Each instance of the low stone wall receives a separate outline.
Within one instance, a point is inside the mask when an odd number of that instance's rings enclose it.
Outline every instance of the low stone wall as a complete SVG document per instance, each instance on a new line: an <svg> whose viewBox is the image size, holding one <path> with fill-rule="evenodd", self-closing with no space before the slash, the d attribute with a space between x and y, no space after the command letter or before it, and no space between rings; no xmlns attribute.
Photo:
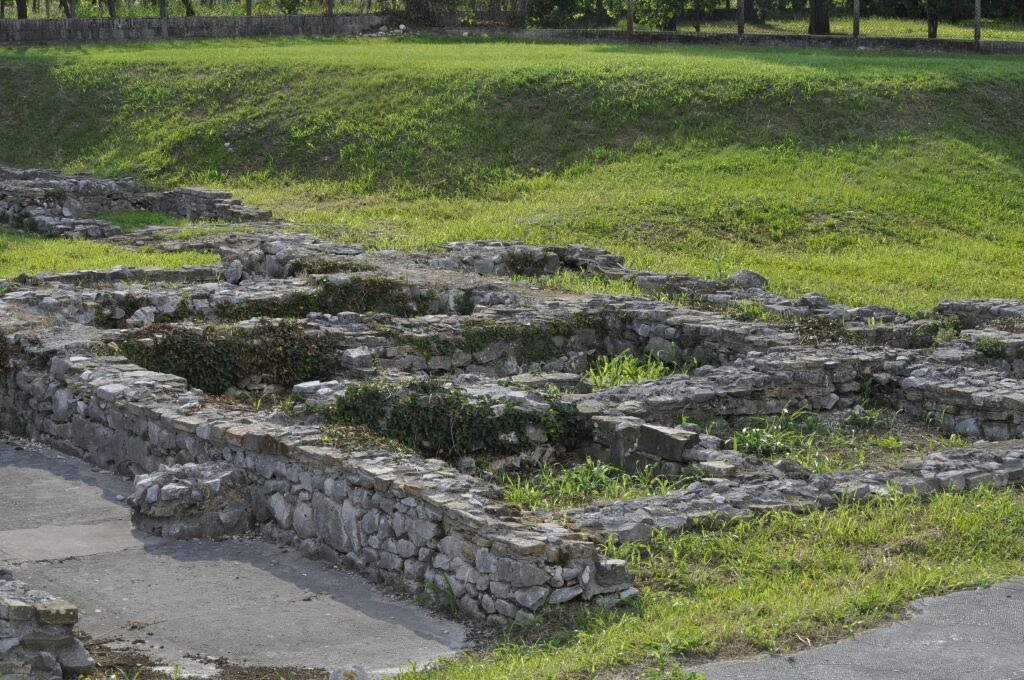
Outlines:
<svg viewBox="0 0 1024 680"><path fill-rule="evenodd" d="M188 219L233 222L266 220L272 216L270 212L244 206L228 192L196 188L152 192L131 178L103 179L87 175L65 176L48 170L17 170L0 166L0 222L13 228L54 236L97 239L120 234L122 230L106 221L95 219L97 213L141 210L162 212ZM6 22L0 21L0 32Z"/></svg>
<svg viewBox="0 0 1024 680"><path fill-rule="evenodd" d="M568 515L575 524L586 531L624 541L648 541L655 531L671 534L741 517L748 517L775 510L795 511L833 507L844 498L862 500L889 494L893 488L902 492L928 495L945 491L966 491L984 486L999 489L1024 483L1024 441L1018 440L938 451L920 459L906 461L901 469L885 471L857 470L823 474L811 474L787 461L774 464L760 463L760 479L755 478L758 462L747 457L748 476L742 480L713 477L694 482L689 487L662 495L595 505L569 511Z"/></svg>
<svg viewBox="0 0 1024 680"><path fill-rule="evenodd" d="M384 17L373 14L360 15L339 15L332 17L310 15L292 16L238 16L95 19L0 20L0 44L33 45L168 39L202 39L248 37L353 35L376 29L384 24Z"/></svg>
<svg viewBox="0 0 1024 680"><path fill-rule="evenodd" d="M560 526L520 516L519 511L494 500L496 489L439 461L406 454L354 439L346 448L324 447L318 426L280 425L253 414L229 413L203 404L201 393L189 389L182 378L143 370L120 357L49 357L29 351L13 360L0 401L4 426L16 425L33 438L46 437L102 466L135 473L158 472L161 465L224 462L245 473L257 523L266 537L298 547L305 554L347 564L413 593L429 587L463 611L498 624L527 617L546 603L559 604L573 600L596 600L609 604L636 595L623 561L604 559L593 540Z"/></svg>
<svg viewBox="0 0 1024 680"><path fill-rule="evenodd" d="M0 678L7 680L47 680L63 678L74 678L93 669L95 664L73 632L79 613L76 606L42 591L32 589L25 583L15 580L9 570L0 566Z"/></svg>

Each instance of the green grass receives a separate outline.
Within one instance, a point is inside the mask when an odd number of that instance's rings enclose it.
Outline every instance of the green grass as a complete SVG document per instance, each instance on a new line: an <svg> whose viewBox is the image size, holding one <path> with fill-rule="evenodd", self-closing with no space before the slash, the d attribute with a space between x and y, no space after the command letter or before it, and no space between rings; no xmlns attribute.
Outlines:
<svg viewBox="0 0 1024 680"><path fill-rule="evenodd" d="M775 291L793 295L813 289L850 304L881 303L905 309L925 308L944 297L1024 295L1020 224L1024 221L1024 61L1012 57L651 46L531 44L464 40L275 39L10 50L1 53L0 80L27 84L0 104L0 150L8 163L127 174L164 184L198 183L227 188L325 236L382 246L424 247L452 239L515 238L537 243L585 242L622 252L634 267L712 275L746 267L765 273Z"/></svg>
<svg viewBox="0 0 1024 680"><path fill-rule="evenodd" d="M106 269L121 265L140 267L178 268L185 265L213 264L219 262L217 254L192 252L174 253L156 253L135 251L91 241L45 238L0 229L0 278L12 278L24 273L61 272L84 269Z"/></svg>
<svg viewBox="0 0 1024 680"><path fill-rule="evenodd" d="M981 490L969 493L939 495L930 504L900 493L865 506L845 502L833 511L816 511L801 515L782 512L730 524L721 529L660 538L649 547L637 544L611 546L611 554L627 559L643 590L638 603L624 611L592 611L577 618L561 635L543 627L527 644L513 638L487 656L467 657L431 670L407 673L403 678L462 680L592 677L610 667L639 663L652 669L679 668L679 658L756 651L791 651L845 636L900 614L907 603L916 598L992 582L1024 572L1024 504L1018 492Z"/></svg>
<svg viewBox="0 0 1024 680"><path fill-rule="evenodd" d="M184 218L154 211L118 211L116 212L101 212L94 216L98 219L105 220L118 227L127 233L150 226L179 226L189 224L189 220Z"/></svg>
<svg viewBox="0 0 1024 680"><path fill-rule="evenodd" d="M653 466L634 473L628 473L616 467L587 458L583 463L565 468L545 466L532 475L504 474L500 484L506 501L525 508L535 509L558 510L581 506L596 500L617 500L664 494L674 489L683 488L702 476L695 470L676 478L668 478L657 474Z"/></svg>
<svg viewBox="0 0 1024 680"><path fill-rule="evenodd" d="M779 415L752 418L747 426L731 431L727 428L717 433L727 438L734 450L768 459L787 458L814 472L826 472L855 468L880 469L895 468L909 458L920 458L933 451L965 446L968 441L958 435L945 436L922 424L913 423L899 413L878 408L862 407L858 410L849 412L837 421L825 422L815 414L799 409L793 410L785 409Z"/></svg>

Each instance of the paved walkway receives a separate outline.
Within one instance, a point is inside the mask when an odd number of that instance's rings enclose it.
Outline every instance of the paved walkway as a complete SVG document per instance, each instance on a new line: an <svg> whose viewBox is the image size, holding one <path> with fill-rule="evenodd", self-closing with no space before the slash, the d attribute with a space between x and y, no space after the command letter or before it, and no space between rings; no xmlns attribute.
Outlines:
<svg viewBox="0 0 1024 680"><path fill-rule="evenodd" d="M694 668L713 680L1024 680L1024 581L1013 581L982 590L964 591L917 601L910 606L912 617L852 639L793 655L767 657L746 661L722 662Z"/></svg>
<svg viewBox="0 0 1024 680"><path fill-rule="evenodd" d="M12 563L16 578L73 602L81 608L81 629L93 638L114 638L154 658L201 673L210 669L187 658L185 654L218 657L234 663L262 666L336 668L362 667L375 674L457 653L465 643L465 630L411 603L386 597L361 577L258 540L172 541L133 532L126 505L117 498L131 493L130 482L48 449L0 440L0 562Z"/></svg>

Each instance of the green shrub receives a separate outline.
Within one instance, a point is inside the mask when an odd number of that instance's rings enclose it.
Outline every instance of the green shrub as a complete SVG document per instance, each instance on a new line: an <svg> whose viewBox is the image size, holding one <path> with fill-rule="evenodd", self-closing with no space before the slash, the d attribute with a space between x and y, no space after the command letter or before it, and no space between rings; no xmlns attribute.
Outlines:
<svg viewBox="0 0 1024 680"><path fill-rule="evenodd" d="M238 305L222 305L217 310L218 317L226 321L237 321L256 317L279 318L301 318L312 312L334 314L344 311L360 313L382 312L397 316L407 317L427 313L432 297L428 294L422 294L411 298L401 284L392 280L374 276L352 277L340 282L324 281L311 291L305 291L279 298L249 301Z"/></svg>
<svg viewBox="0 0 1024 680"><path fill-rule="evenodd" d="M135 363L148 369L182 376L192 386L214 394L221 394L254 375L266 383L288 386L308 380L329 376L340 367L340 349L326 336L307 334L296 322L260 320L254 327L237 328L210 326L195 328L157 324L123 339L119 346L124 355Z"/></svg>
<svg viewBox="0 0 1024 680"><path fill-rule="evenodd" d="M984 336L975 341L974 345L974 349L986 357L994 359L1003 359L1007 357L1007 351L1005 343L1001 340L997 338L989 336Z"/></svg>
<svg viewBox="0 0 1024 680"><path fill-rule="evenodd" d="M366 383L351 385L332 407L324 412L325 422L352 425L364 425L373 431L431 455L451 460L468 455L497 458L522 452L531 446L527 433L529 426L542 428L550 443L572 448L589 438L585 420L571 408L560 404L552 404L547 413L541 414L487 399L471 399L461 392L447 389L440 382L427 380L400 385Z"/></svg>

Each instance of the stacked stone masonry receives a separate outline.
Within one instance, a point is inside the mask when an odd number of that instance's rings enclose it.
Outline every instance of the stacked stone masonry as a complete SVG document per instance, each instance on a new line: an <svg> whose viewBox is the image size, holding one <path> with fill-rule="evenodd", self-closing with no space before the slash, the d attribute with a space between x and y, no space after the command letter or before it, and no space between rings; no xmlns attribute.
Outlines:
<svg viewBox="0 0 1024 680"><path fill-rule="evenodd" d="M11 571L0 564L0 676L6 680L48 680L77 677L92 670L96 664L75 636L73 629L78 620L79 610L70 603L14 579Z"/></svg>
<svg viewBox="0 0 1024 680"><path fill-rule="evenodd" d="M101 211L142 208L205 217L206 208L259 216L252 231L172 238L175 228L157 227L119 235L89 228L51 229L48 234L91 237L129 246L218 251L222 264L174 271L128 269L21 276L0 299L5 346L1 400L3 425L52 442L101 466L138 476L130 503L139 527L172 538L200 538L252 531L318 558L344 563L408 591L445 592L462 611L497 624L530 617L542 607L582 601L611 605L636 594L623 562L603 557L599 545L610 535L630 540L775 508L829 507L844 495L862 498L899 488L924 493L1022 482L1024 407L1018 337L1009 321L1024 316L1024 303L992 300L942 303L932 314L909 315L877 307L848 308L811 293L793 301L769 292L764 278L746 270L721 281L627 269L617 255L581 246L540 247L500 242L453 243L436 253L375 252L276 230L277 224L219 194L198 191L153 193L133 182L7 170L0 183L11 226L39 231L39 215L76 225ZM851 409L869 393L880 403L978 443L908 462L903 469L814 475L794 463L743 455L688 422L711 418L730 424L798 408L820 414ZM443 461L384 440L344 432L326 437L325 413L356 386L384 385L392 395L406 395L424 382L499 414L524 413L523 428L500 435L518 446L519 455L495 460L484 441L468 460ZM191 387L173 365L166 374L132 363L122 354L129 343L152 348L181 332L205 339L269 328L287 324L326 355L309 378L283 384L259 370L239 376L225 391L239 406ZM506 504L480 468L577 459L587 454L631 471L653 466L669 477L699 470L704 479L666 495L571 510L562 517L525 511ZM626 352L655 355L691 370L659 380L596 390L583 374L592 361ZM546 287L543 278L561 272L626 281L638 295L581 295ZM582 424L583 436L569 445L536 424L556 413ZM241 405L270 395L291 400L291 408L256 412ZM950 316L971 329L952 339L938 336ZM807 328L828 330L828 338L808 333Z"/></svg>

